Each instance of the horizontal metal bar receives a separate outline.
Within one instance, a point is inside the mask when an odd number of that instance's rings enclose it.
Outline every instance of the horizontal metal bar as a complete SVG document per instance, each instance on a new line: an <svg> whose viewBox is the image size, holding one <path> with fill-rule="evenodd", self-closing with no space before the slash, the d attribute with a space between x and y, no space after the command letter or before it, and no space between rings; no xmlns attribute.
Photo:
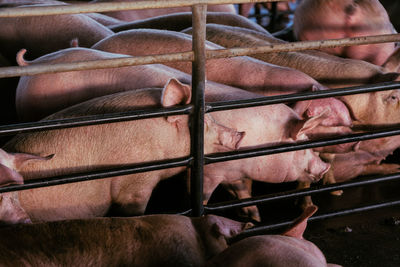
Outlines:
<svg viewBox="0 0 400 267"><path fill-rule="evenodd" d="M339 210L339 211L332 212L319 215L315 215L309 218L308 221L309 223L319 221L330 218L341 216L349 215L381 208L396 206L400 205L400 199L395 201L383 202L381 203L365 206L355 208ZM279 223L269 225L259 226L245 230L242 234L237 237L237 239L245 238L244 237L253 235L262 234L268 231L279 229L290 226L294 221L287 221Z"/></svg>
<svg viewBox="0 0 400 267"><path fill-rule="evenodd" d="M65 63L49 64L34 64L26 66L20 66L4 67L0 68L0 78L20 76L25 76L49 73L56 73L60 72L73 71L97 69L102 69L132 66L150 64L181 61L193 61L193 51L188 52L176 53L157 55L135 57L127 56L122 56L118 58L94 60L86 61Z"/></svg>
<svg viewBox="0 0 400 267"><path fill-rule="evenodd" d="M316 49L358 45L391 42L400 42L400 34L386 34L384 35L378 35L358 37L345 38L310 41L293 42L280 44L273 44L265 46L261 46L246 48L237 48L227 49L209 50L207 52L207 59L214 58L221 58L251 55L267 53L288 52Z"/></svg>
<svg viewBox="0 0 400 267"><path fill-rule="evenodd" d="M234 109L251 107L265 105L294 102L312 99L341 96L355 94L365 93L388 90L400 89L400 82L386 82L377 84L342 88L325 90L320 91L308 92L299 93L265 97L261 97L253 99L238 100L232 101L226 101L207 103L207 112L212 112L230 109Z"/></svg>
<svg viewBox="0 0 400 267"><path fill-rule="evenodd" d="M192 51L186 52L146 56L129 57L125 56L120 58L85 61L68 63L48 64L36 64L18 67L4 67L0 68L0 78L20 76L23 75L31 75L47 73L53 73L67 71L110 68L159 63L164 63L174 61L193 61L194 57ZM289 51L298 51L312 49L317 49L331 47L346 46L358 44L362 44L388 42L396 42L400 41L400 34L392 34L388 35L384 35L348 38L327 40L323 41L308 41L280 44L276 44L265 46L246 48L238 48L211 50L206 51L206 59L223 58L258 54L263 53L267 53Z"/></svg>
<svg viewBox="0 0 400 267"><path fill-rule="evenodd" d="M141 172L145 172L168 168L178 167L183 166L188 166L192 163L193 159L192 157L183 157L174 159L141 163L132 164L121 167L98 171L81 173L75 174L52 177L41 179L36 179L25 181L25 183L21 185L12 185L4 187L0 187L0 193L30 189L64 184L78 182L100 179L137 173Z"/></svg>
<svg viewBox="0 0 400 267"><path fill-rule="evenodd" d="M210 164L224 161L241 159L245 158L261 156L294 151L318 147L321 147L351 142L362 141L372 139L392 136L396 135L400 135L400 127L398 126L396 127L390 127L382 129L373 130L366 133L360 133L345 135L337 137L331 138L323 138L313 141L300 141L293 143L283 144L267 147L261 147L254 149L244 149L237 151L233 151L218 153L209 154L205 156L205 164Z"/></svg>
<svg viewBox="0 0 400 267"><path fill-rule="evenodd" d="M44 6L24 8L6 8L0 9L0 17L11 17L34 16L68 14L80 13L103 12L111 11L134 10L145 9L179 7L185 7L200 4L208 4L212 5L219 4L227 4L263 2L271 2L288 1L286 0L169 0L167 1L134 1L128 2L96 3L86 3L70 5L64 5Z"/></svg>
<svg viewBox="0 0 400 267"><path fill-rule="evenodd" d="M121 113L88 116L77 118L64 119L34 122L0 126L0 136L32 131L56 129L62 128L82 126L95 124L116 122L120 121L149 118L169 115L188 114L192 111L192 106L177 107L149 110L139 110ZM351 87L339 89L335 89L278 96L266 97L262 97L255 99L250 99L235 101L228 101L208 103L206 107L207 112L212 112L230 109L244 108L249 107L282 103L327 97L339 96L352 94L363 93L385 90L391 90L400 88L400 82L391 82L372 85Z"/></svg>
<svg viewBox="0 0 400 267"><path fill-rule="evenodd" d="M328 192L350 188L369 185L392 181L400 180L400 173L395 173L397 174L393 174L382 176L371 176L367 178L357 179L350 181L332 184L324 185L316 185L311 188L309 188L298 190L291 190L274 194L270 194L256 197L239 200L228 201L214 204L210 204L205 207L205 212L209 213L219 211L236 208L240 208L248 206L253 205L263 204L275 201L280 201L295 198L318 194Z"/></svg>
<svg viewBox="0 0 400 267"><path fill-rule="evenodd" d="M183 107L160 108L149 110L150 109L142 110L137 110L126 112L107 114L103 114L73 118L62 119L43 121L4 125L0 126L0 136L43 130L50 130L64 128L75 127L99 124L122 122L123 121L145 119L170 115L189 114L193 108L191 104Z"/></svg>

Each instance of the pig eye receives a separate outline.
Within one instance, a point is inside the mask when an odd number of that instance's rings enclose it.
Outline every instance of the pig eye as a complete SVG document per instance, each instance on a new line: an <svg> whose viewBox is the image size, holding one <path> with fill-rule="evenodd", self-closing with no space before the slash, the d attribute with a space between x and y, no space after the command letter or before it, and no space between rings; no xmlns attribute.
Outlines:
<svg viewBox="0 0 400 267"><path fill-rule="evenodd" d="M398 103L399 101L399 96L396 94L391 94L391 96L390 94L386 100L388 103Z"/></svg>

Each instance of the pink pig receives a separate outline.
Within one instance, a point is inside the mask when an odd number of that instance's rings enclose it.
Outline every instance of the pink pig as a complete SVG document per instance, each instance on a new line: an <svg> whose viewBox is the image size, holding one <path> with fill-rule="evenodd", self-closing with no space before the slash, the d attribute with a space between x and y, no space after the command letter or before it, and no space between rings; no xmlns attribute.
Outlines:
<svg viewBox="0 0 400 267"><path fill-rule="evenodd" d="M241 266L256 267L284 267L288 266L307 267L340 266L335 264L328 264L323 254L317 246L303 238L302 236L307 224L307 219L317 210L316 206L309 206L290 229L281 235L265 235L249 237L235 243L221 253L210 260L207 266L218 266L237 267Z"/></svg>
<svg viewBox="0 0 400 267"><path fill-rule="evenodd" d="M296 9L295 13L293 30L298 40L319 40L343 38L356 37L372 35L392 34L396 32L388 17L386 10L378 0L364 0L360 1L348 0L303 0ZM320 49L323 51L335 55L350 58L364 60L380 66L384 63L393 52L395 48L395 43L382 43L378 44L374 44Z"/></svg>
<svg viewBox="0 0 400 267"><path fill-rule="evenodd" d="M176 115L165 117L98 125L22 134L16 136L3 147L7 152L0 158L10 168L22 175L25 180L90 171L142 162L148 162L185 156L189 154L190 140L187 115ZM160 180L166 179L184 170L185 166L115 177L111 179L103 179L13 192L13 203L18 203L32 221L44 221L103 216L112 210L122 215L134 215L143 214L153 189ZM172 78L162 90L158 88L135 90L99 97L65 109L46 118L47 120L126 111L153 107L169 107L181 104L189 104L191 97L191 88ZM217 124L209 114L205 118L205 154L237 149L244 134ZM9 221L9 202L1 202L0 217L2 221ZM25 154L46 156L54 154L51 160L32 161L26 162Z"/></svg>
<svg viewBox="0 0 400 267"><path fill-rule="evenodd" d="M130 218L99 218L40 223L28 225L16 225L0 229L1 240L0 265L7 266L27 265L36 266L42 265L77 266L177 266L204 266L208 260L228 247L227 242L251 225L213 215L191 218L179 215L149 215Z"/></svg>

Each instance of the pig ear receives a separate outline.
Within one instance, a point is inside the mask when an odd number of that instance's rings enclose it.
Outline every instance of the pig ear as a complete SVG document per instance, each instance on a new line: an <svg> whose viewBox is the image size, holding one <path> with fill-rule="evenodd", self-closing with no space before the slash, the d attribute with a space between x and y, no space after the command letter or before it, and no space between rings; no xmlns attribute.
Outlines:
<svg viewBox="0 0 400 267"><path fill-rule="evenodd" d="M285 231L282 235L299 238L299 239L303 239L303 234L306 228L308 218L312 216L318 209L316 205L312 205L307 207L304 211L294 222L289 229Z"/></svg>
<svg viewBox="0 0 400 267"><path fill-rule="evenodd" d="M189 104L191 100L191 90L190 86L181 83L177 80L175 78L171 78L164 87L161 98L161 102L163 107L169 107L181 104ZM182 116L168 116L167 119L168 122L173 123L177 122Z"/></svg>
<svg viewBox="0 0 400 267"><path fill-rule="evenodd" d="M392 72L399 72L400 64L400 47L398 47L388 58L383 64L382 67L384 67L387 71Z"/></svg>
<svg viewBox="0 0 400 267"><path fill-rule="evenodd" d="M19 173L12 169L5 166L6 165L0 164L0 187L6 186L14 184L23 184L24 182L23 178Z"/></svg>
<svg viewBox="0 0 400 267"><path fill-rule="evenodd" d="M34 160L47 160L51 159L54 155L50 155L46 157L43 157L31 154L25 153L8 153L2 149L0 149L0 163L4 165L9 168L13 169L17 171L28 162Z"/></svg>
<svg viewBox="0 0 400 267"><path fill-rule="evenodd" d="M217 132L219 144L216 144L216 147L220 150L217 152L223 152L233 150L237 150L240 146L240 144L243 139L245 135L245 131L239 132L234 129L221 125L215 121L213 117L209 114L205 114L204 118L205 126L205 131L207 131L207 128L215 128Z"/></svg>
<svg viewBox="0 0 400 267"><path fill-rule="evenodd" d="M304 120L300 120L295 123L292 129L290 129L290 137L295 140L299 139L300 135L306 134L321 124L329 115L328 116L329 111L325 110L318 115Z"/></svg>
<svg viewBox="0 0 400 267"><path fill-rule="evenodd" d="M189 104L191 100L191 90L190 86L183 84L174 78L173 78L168 81L164 87L161 98L161 102L163 107L169 107L181 104Z"/></svg>
<svg viewBox="0 0 400 267"><path fill-rule="evenodd" d="M52 159L54 156L54 154L49 155L45 157L43 157L31 154L25 153L13 153L11 154L14 158L14 162L15 170L17 170L17 171L27 163L33 161L37 160L42 161L46 161Z"/></svg>
<svg viewBox="0 0 400 267"><path fill-rule="evenodd" d="M206 219L208 224L212 225L212 234L216 237L224 236L227 239L231 238L239 234L245 230L250 228L254 226L252 223L245 223L232 220L223 217L212 215L206 215L205 218Z"/></svg>

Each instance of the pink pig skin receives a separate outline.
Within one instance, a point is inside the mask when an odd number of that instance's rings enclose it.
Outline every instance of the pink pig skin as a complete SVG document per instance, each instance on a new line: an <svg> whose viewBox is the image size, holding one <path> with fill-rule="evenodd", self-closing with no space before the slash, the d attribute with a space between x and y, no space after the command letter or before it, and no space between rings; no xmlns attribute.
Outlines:
<svg viewBox="0 0 400 267"><path fill-rule="evenodd" d="M7 57L10 62L14 62L15 56L18 51L23 48L28 49L28 58L35 58L62 49L67 48L71 46L71 40L77 38L81 47L89 47L100 40L113 34L111 30L85 15L77 14L69 15L43 16L12 18L1 18L0 23L2 26L0 29L0 51Z"/></svg>
<svg viewBox="0 0 400 267"><path fill-rule="evenodd" d="M16 266L20 265L43 266L55 265L60 266L136 266L140 267L151 266L204 266L207 260L216 255L228 247L227 240L242 232L249 225L222 217L211 215L195 218L191 218L178 215L151 215L129 218L101 218L40 223L29 225L19 225L7 227L0 230L2 238L0 242L0 266Z"/></svg>
<svg viewBox="0 0 400 267"><path fill-rule="evenodd" d="M107 70L86 71L22 77L17 92L17 107L27 110L22 114L33 116L37 110L42 111L36 107L28 107L35 104L44 109L50 109L47 104L48 94L54 94L58 102L52 101L55 105L54 109L59 109L58 105L70 105L72 100L78 102L84 99L120 90L134 89L142 87L157 86L173 75L183 82L191 81L189 75L161 65L150 65ZM212 192L219 183L229 183L242 177L264 181L283 182L297 179L304 180L319 180L330 166L320 160L317 155L310 150L306 150L279 155L240 160L236 167L232 169L233 162L219 163L212 167L205 166L210 175L205 179L205 199L207 200ZM297 139L297 133L306 133L323 124L323 116L316 119L310 119L312 127L301 130L308 120L303 120L291 109L285 105L281 104L272 106L245 109L245 111L231 111L219 112L212 115L226 122L230 128L246 132L244 140L246 146L271 145L280 142L292 142L293 138ZM122 57L123 55L108 53L91 49L77 48L70 48L38 59L33 63L46 62L68 62L84 58L89 59ZM208 82L206 86L206 102L229 100L235 100L258 97L259 95L239 89ZM277 165L285 171L276 176ZM44 84L53 85L51 92ZM275 125L272 128L268 126L262 128L262 125ZM300 134L302 139L306 137Z"/></svg>
<svg viewBox="0 0 400 267"><path fill-rule="evenodd" d="M132 10L111 12L106 12L105 14L112 17L125 21L131 21L142 20L148 18L157 16L170 14L174 13L191 11L191 7L189 6L187 7L161 8L157 9ZM223 5L209 5L207 8L208 11L210 11L236 13L236 11L233 4L227 4ZM92 3L111 2L131 2L135 0L93 0Z"/></svg>
<svg viewBox="0 0 400 267"><path fill-rule="evenodd" d="M319 40L345 38L396 33L394 28L385 9L378 0L365 0L361 1L347 0L305 0L296 8L294 20L294 32L298 40ZM384 63L393 52L395 48L395 43L385 43L321 49L323 51L335 55L343 57L364 60L380 66Z"/></svg>
<svg viewBox="0 0 400 267"><path fill-rule="evenodd" d="M392 81L398 78L399 74L390 70L361 60L342 58L318 51L310 50L298 52L286 52L258 54L251 56L266 62L296 69L310 76L322 84L330 88L339 88L378 82ZM242 47L267 46L276 43L287 43L284 41L262 32L238 27L234 27L223 25L207 24L207 40L227 48ZM191 32L191 30L187 30L183 32ZM397 67L399 64L399 60L397 60Z"/></svg>
<svg viewBox="0 0 400 267"><path fill-rule="evenodd" d="M93 126L89 126L17 135L3 147L8 152L17 152L38 155L54 154L52 160L29 162L17 169L25 180L96 170L135 163L166 159L188 155L190 145L189 138L188 119L186 115L172 116ZM116 177L112 179L103 179L28 190L18 191L16 195L22 207L33 221L42 221L103 216L111 209L120 214L133 215L143 213L153 189L160 180L165 179L184 170L184 166L167 169ZM189 103L191 95L191 88L171 78L164 89L146 89L129 91L97 98L76 105L52 115L45 119L66 118L141 109L148 107L167 107ZM205 153L219 152L237 148L243 134L216 123L208 114L205 119ZM7 219L0 213L2 218Z"/></svg>
<svg viewBox="0 0 400 267"><path fill-rule="evenodd" d="M344 59L321 52L309 51L300 53L293 52L285 53L257 55L257 58L276 63L300 69L321 82L325 80L334 82L334 86L341 87L378 82L398 80L398 73L390 73L384 68L360 60ZM346 154L333 154L326 157L331 159L332 169L339 180L347 180L362 174L383 174L396 172L399 168L398 164L383 165L379 162L393 152L400 144L397 136L387 138L360 142L357 147L362 151ZM351 114L354 125L365 125L364 129L372 128L376 126L387 126L400 122L399 102L400 96L400 89L391 90L362 94L343 96L339 98L346 106ZM231 27L220 25L207 25L207 39L227 47L267 45L271 42L283 42L262 33L240 28ZM395 51L392 58L388 58L392 69L399 65L399 51ZM354 167L354 171L347 172ZM334 70L329 66L335 66Z"/></svg>
<svg viewBox="0 0 400 267"><path fill-rule="evenodd" d="M229 58L208 60L206 64L206 74L208 80L233 86L264 95L271 95L304 91L310 91L313 85L320 86L315 80L301 72L293 69L273 65L247 57ZM134 30L124 31L104 39L92 46L92 48L108 52L131 55L135 56L182 52L192 50L192 37L186 34L172 31L144 29L145 30ZM191 62L172 62L164 64L187 73L191 73ZM207 42L207 49L213 50L222 48L223 47Z"/></svg>
<svg viewBox="0 0 400 267"><path fill-rule="evenodd" d="M237 267L241 266L258 267L284 267L288 266L299 267L307 267L340 266L333 264L327 264L324 256L317 246L303 238L303 234L306 228L308 218L317 210L317 206L309 206L287 231L281 235L265 235L249 237L235 243L218 255L213 258L208 262L207 266L218 266Z"/></svg>
<svg viewBox="0 0 400 267"><path fill-rule="evenodd" d="M179 12L181 13L176 13L158 16L136 21L110 25L109 28L115 32L124 31L134 29L154 29L176 31L178 32L192 26L192 16L191 12ZM239 15L233 13L223 12L210 12L208 11L206 16L207 23L213 23L247 28L259 31L267 32L263 27L258 24Z"/></svg>

